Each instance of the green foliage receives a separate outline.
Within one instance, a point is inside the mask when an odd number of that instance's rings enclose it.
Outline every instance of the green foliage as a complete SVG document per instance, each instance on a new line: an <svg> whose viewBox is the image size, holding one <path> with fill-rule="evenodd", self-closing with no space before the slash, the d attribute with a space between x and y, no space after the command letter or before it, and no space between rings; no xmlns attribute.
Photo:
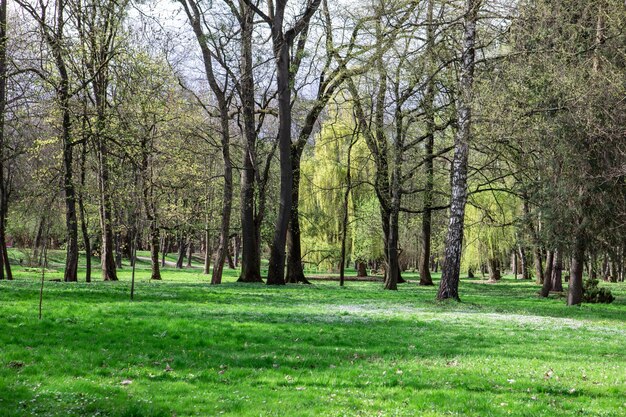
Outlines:
<svg viewBox="0 0 626 417"><path fill-rule="evenodd" d="M334 118L323 125L314 145L305 151L301 167L300 208L303 252L306 263L317 266L323 270L332 271L338 267L341 246L344 198L347 185L347 169L348 153L350 146L352 187L349 194L348 211L347 251L352 261L376 259L382 255L382 241L379 210L375 195L364 183L370 179L371 166L369 160L369 151L362 138L355 134L354 124L347 111L341 110Z"/></svg>
<svg viewBox="0 0 626 417"><path fill-rule="evenodd" d="M610 289L602 287L599 287L599 281L600 280L596 279L589 278L584 280L583 287L583 301L589 303L603 303L608 304L612 303L615 299Z"/></svg>

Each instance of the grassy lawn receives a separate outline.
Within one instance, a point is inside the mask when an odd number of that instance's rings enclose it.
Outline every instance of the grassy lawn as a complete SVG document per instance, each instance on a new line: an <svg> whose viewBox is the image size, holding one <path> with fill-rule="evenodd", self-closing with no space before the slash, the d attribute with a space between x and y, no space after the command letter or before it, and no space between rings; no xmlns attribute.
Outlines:
<svg viewBox="0 0 626 417"><path fill-rule="evenodd" d="M199 268L179 271L166 268L161 282L150 282L148 264L139 264L135 302L128 302L130 267L122 269L120 283L100 283L98 270L94 271L94 284L45 282L43 320L37 319L39 285L37 272L16 266L16 281L0 283L0 416L420 416L626 416L626 284L608 284L618 299L611 305L587 305L569 309L562 298L538 299L535 284L507 279L494 285L465 280L461 286L462 304L434 303L435 289L404 283L397 292L384 292L378 282L350 282L341 290L335 282L316 282L311 286L293 285L280 288L235 283L236 271L229 271L222 286L210 286ZM61 271L47 273L46 279L61 278Z"/></svg>

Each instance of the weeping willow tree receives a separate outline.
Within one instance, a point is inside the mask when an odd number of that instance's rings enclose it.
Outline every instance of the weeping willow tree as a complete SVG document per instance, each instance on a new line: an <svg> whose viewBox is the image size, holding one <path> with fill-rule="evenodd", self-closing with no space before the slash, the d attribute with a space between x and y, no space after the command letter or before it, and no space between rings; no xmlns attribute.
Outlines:
<svg viewBox="0 0 626 417"><path fill-rule="evenodd" d="M301 171L303 179L300 186L300 209L302 236L303 260L309 267L328 272L335 272L339 267L345 210L348 210L346 236L348 263L360 262L364 263L382 256L382 240L379 214L374 193L367 185L373 169L369 160L369 151L357 133L351 116L347 110L339 110L324 123L314 145L306 149L303 158ZM351 177L350 188L345 201L348 173L349 168ZM348 169L348 153L350 153L350 165Z"/></svg>
<svg viewBox="0 0 626 417"><path fill-rule="evenodd" d="M501 277L501 269L507 257L516 246L516 220L520 215L520 201L511 193L500 191L489 191L472 195L465 216L466 227L464 237L466 244L463 255L462 262L463 268L468 271L470 277L476 269L482 272L488 271L490 281L498 281Z"/></svg>

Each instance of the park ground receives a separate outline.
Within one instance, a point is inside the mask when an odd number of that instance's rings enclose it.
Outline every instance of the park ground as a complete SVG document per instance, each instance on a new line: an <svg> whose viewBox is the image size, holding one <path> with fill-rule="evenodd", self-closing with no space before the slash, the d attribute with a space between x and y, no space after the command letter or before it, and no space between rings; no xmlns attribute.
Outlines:
<svg viewBox="0 0 626 417"><path fill-rule="evenodd" d="M378 282L347 282L343 289L335 281L315 281L313 285L270 286L235 283L236 271L226 271L225 284L211 287L199 268L176 270L166 267L162 282L150 282L148 264L138 264L135 302L129 302L130 268L125 264L118 282L101 282L96 270L93 284L48 281L63 276L54 260L45 277L42 320L38 319L40 271L15 265L15 281L0 283L0 416L455 416L626 416L626 284L606 284L617 298L613 304L567 307L559 294L543 300L537 297L538 286L508 277L495 285L476 280L462 280L461 303L435 303L436 287L420 287L414 283L402 284L397 292L384 291Z"/></svg>

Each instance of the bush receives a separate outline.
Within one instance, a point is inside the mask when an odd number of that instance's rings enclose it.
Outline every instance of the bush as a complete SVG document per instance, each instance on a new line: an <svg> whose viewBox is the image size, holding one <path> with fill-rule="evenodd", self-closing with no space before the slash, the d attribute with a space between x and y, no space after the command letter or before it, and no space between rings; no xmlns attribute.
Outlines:
<svg viewBox="0 0 626 417"><path fill-rule="evenodd" d="M608 304L614 301L614 297L609 289L605 288L600 288L598 285L600 280L596 279L585 279L583 286L583 301L589 303L604 303Z"/></svg>

